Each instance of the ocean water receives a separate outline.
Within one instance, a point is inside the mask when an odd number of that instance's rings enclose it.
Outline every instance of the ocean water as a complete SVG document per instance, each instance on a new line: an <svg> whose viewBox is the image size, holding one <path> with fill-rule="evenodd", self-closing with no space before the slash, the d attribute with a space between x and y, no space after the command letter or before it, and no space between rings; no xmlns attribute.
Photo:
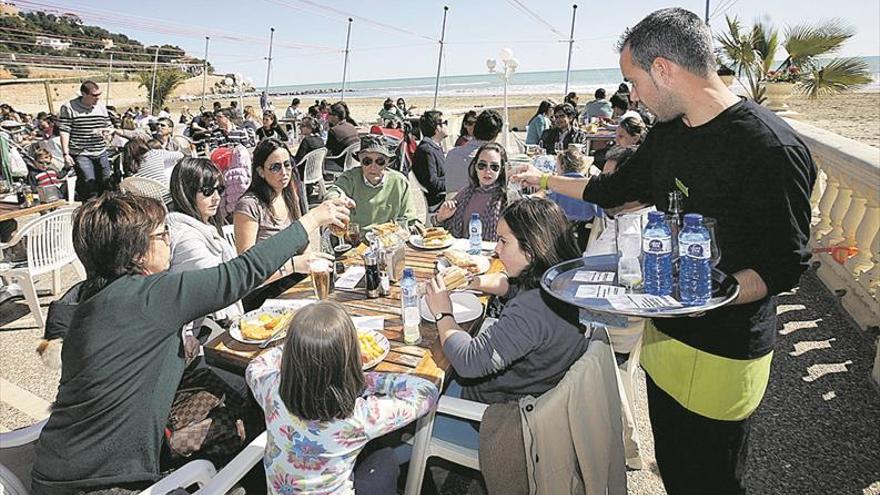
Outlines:
<svg viewBox="0 0 880 495"><path fill-rule="evenodd" d="M434 95L435 77L390 79L347 82L347 97L405 97ZM440 77L439 96L467 96L498 95L503 93L503 82L497 74L483 74ZM514 73L509 82L508 93L512 95L531 94L563 94L565 86L565 71L553 71ZM569 90L588 96L601 86L611 95L623 79L619 68L605 68L603 69L584 69L571 71ZM318 92L332 94L341 87L341 81L323 83L274 86L270 88L270 93L306 94ZM863 89L880 90L880 56L860 57L867 62L873 75L873 82Z"/></svg>

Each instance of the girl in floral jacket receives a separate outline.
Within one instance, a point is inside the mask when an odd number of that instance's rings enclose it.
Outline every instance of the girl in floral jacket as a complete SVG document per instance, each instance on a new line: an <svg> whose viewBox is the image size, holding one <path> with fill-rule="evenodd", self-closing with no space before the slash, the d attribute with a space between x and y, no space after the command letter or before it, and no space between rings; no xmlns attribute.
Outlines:
<svg viewBox="0 0 880 495"><path fill-rule="evenodd" d="M264 460L268 490L272 494L354 494L380 494L395 493L399 468L393 451L386 447L359 455L369 441L402 427L428 412L437 402L438 390L431 382L411 375L373 372L363 374L357 334L353 323L343 307L333 302L318 302L299 310L291 323L283 350L274 348L253 361L247 368L246 379L265 415L268 437Z"/></svg>

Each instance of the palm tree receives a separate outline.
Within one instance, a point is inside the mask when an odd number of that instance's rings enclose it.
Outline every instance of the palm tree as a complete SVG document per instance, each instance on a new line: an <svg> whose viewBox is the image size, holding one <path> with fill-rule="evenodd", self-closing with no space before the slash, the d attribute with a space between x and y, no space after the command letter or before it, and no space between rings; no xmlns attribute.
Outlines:
<svg viewBox="0 0 880 495"><path fill-rule="evenodd" d="M872 81L867 63L857 58L835 58L822 64L818 59L832 54L840 49L844 43L854 35L855 31L840 20L834 19L815 25L805 24L784 28L785 41L780 44L778 31L768 22L757 21L751 29L744 29L737 18L726 17L728 32L717 35L716 39L720 43L722 55L737 72L737 77L746 88L750 98L760 103L764 100L765 85L771 72L777 51L781 46L788 55L774 71L789 74L798 84L797 89L812 98L847 91Z"/></svg>
<svg viewBox="0 0 880 495"><path fill-rule="evenodd" d="M189 76L184 72L177 69L158 69L155 74L155 88L151 105L151 113L157 108L162 108L171 92L186 80ZM153 82L153 72L149 71L137 72L139 86L150 90Z"/></svg>

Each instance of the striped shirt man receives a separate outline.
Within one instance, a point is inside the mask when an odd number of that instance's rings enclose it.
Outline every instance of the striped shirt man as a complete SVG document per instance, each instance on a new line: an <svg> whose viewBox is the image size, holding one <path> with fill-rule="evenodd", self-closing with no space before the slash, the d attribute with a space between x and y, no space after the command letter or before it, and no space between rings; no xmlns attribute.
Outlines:
<svg viewBox="0 0 880 495"><path fill-rule="evenodd" d="M112 127L110 119L105 106L99 102L92 107L88 107L82 102L82 98L76 98L62 105L59 115L58 126L61 132L69 134L69 153L73 156L83 155L88 156L99 156L107 150L104 138L97 131Z"/></svg>

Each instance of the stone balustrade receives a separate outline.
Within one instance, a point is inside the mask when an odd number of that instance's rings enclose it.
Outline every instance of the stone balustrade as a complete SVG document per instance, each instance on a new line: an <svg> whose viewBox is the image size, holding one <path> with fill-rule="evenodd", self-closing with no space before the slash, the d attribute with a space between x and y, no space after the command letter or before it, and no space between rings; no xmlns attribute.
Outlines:
<svg viewBox="0 0 880 495"><path fill-rule="evenodd" d="M841 263L835 260L831 252L816 253L813 258L821 263L818 272L819 277L830 290L840 295L842 305L862 329L880 325L880 206L880 149L870 146L799 121L787 120L804 138L819 169L819 175L811 199L813 210L813 226L810 243L813 248L855 247L858 253ZM880 384L880 346L878 346L873 373L874 379Z"/></svg>

